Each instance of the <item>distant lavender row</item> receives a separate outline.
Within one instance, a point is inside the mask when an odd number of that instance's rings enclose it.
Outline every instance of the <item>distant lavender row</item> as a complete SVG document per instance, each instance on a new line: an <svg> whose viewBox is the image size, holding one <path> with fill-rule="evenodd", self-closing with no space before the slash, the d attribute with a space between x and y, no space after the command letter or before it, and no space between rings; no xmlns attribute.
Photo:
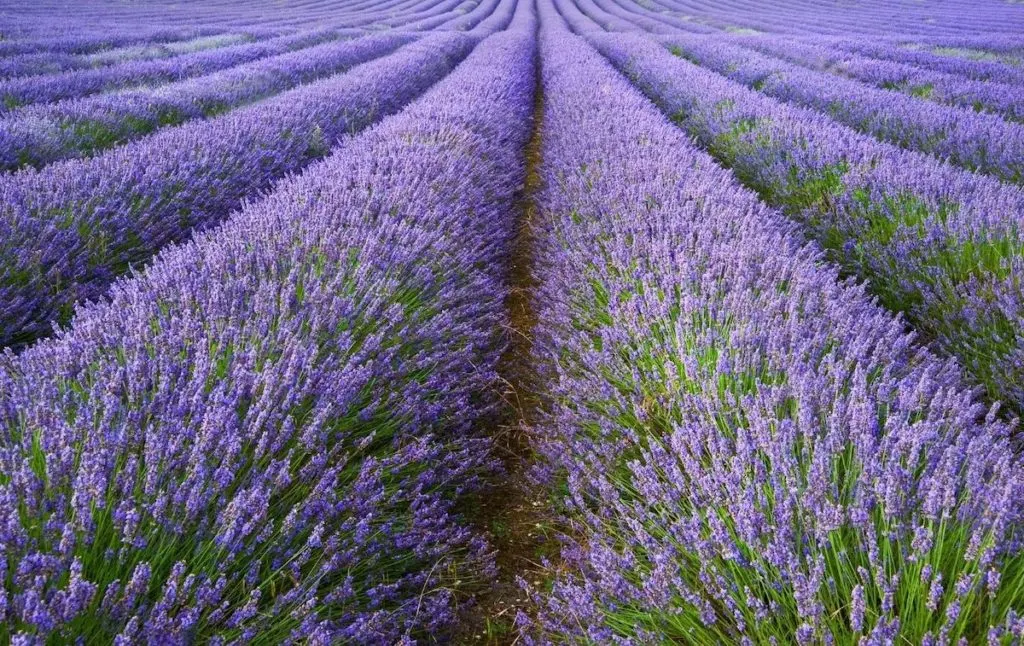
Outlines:
<svg viewBox="0 0 1024 646"><path fill-rule="evenodd" d="M565 521L570 539L550 593L541 593L540 643L645 644L764 644L1007 643L1024 629L1017 602L1023 584L1024 467L1006 439L1010 431L975 401L953 365L916 346L897 318L871 302L862 288L843 281L786 218L740 187L579 39L551 27L558 15L542 12L543 106L540 202L536 348L550 398L536 435L557 491L565 491Z"/></svg>
<svg viewBox="0 0 1024 646"><path fill-rule="evenodd" d="M247 34L219 34L190 40L140 45L101 51L93 54L69 54L57 52L38 52L18 55L0 59L0 78L6 79L14 77L43 74L53 74L78 69L88 69L132 61L156 60L250 42L254 38Z"/></svg>
<svg viewBox="0 0 1024 646"><path fill-rule="evenodd" d="M256 40L273 38L277 35L263 30L257 30L256 34L250 33L234 34L228 33L196 39L163 43L148 43L79 55L92 66L100 66L144 60L151 60L172 57L176 55L189 54L210 49L242 44Z"/></svg>
<svg viewBox="0 0 1024 646"><path fill-rule="evenodd" d="M204 28L182 29L156 28L152 29L140 28L128 29L124 31L98 35L66 36L68 37L0 41L0 56L10 56L20 54L45 51L72 54L90 53L102 50L141 43L168 42L193 39L198 37L215 35L224 33L224 28L206 27Z"/></svg>
<svg viewBox="0 0 1024 646"><path fill-rule="evenodd" d="M461 14L471 11L478 4L480 0L453 0L443 6L443 10L433 10L423 18L409 22L403 17L397 17L375 22L374 24L392 28L402 22L404 29L416 31L430 31L443 25Z"/></svg>
<svg viewBox="0 0 1024 646"><path fill-rule="evenodd" d="M216 224L245 198L254 196L281 177L328 153L338 139L399 109L449 72L470 51L476 40L461 34L435 34L410 45L385 58L355 68L351 72L287 92L273 99L212 120L170 129L91 159L61 162L42 169L0 177L0 347L30 340L48 331L50 320L66 321L74 302L98 297L132 262L143 262L164 245L188 236L193 228Z"/></svg>
<svg viewBox="0 0 1024 646"><path fill-rule="evenodd" d="M484 18L480 13L475 11L460 19L454 19L442 28L481 34L486 34L505 29L509 27L522 2L518 0L498 0L490 3L481 3L481 7L487 9L487 14Z"/></svg>
<svg viewBox="0 0 1024 646"><path fill-rule="evenodd" d="M674 52L704 67L779 100L819 110L839 122L904 148L930 153L969 169L990 174L1010 182L1024 182L1024 125L1008 122L995 115L981 114L969 109L939 105L892 91L873 88L859 82L808 69L718 40L712 40L697 36L677 36L664 39Z"/></svg>
<svg viewBox="0 0 1024 646"><path fill-rule="evenodd" d="M131 141L160 128L212 116L318 78L341 72L355 65L386 54L416 38L410 34L385 33L341 42L330 42L252 62L205 76L149 89L132 90L45 105L27 106L0 118L0 169L12 170L25 166L40 167L58 160L91 155L98 151Z"/></svg>
<svg viewBox="0 0 1024 646"><path fill-rule="evenodd" d="M516 0L480 0L474 8L464 14L453 17L442 23L434 29L439 30L468 31L473 29L487 21L507 25L511 19L517 4Z"/></svg>
<svg viewBox="0 0 1024 646"><path fill-rule="evenodd" d="M895 89L914 96L943 103L999 113L1012 120L1024 122L1024 87L991 81L978 81L958 75L924 69L890 60L878 60L852 54L826 46L777 38L746 37L735 42L772 56L776 56L810 68L839 74L888 89Z"/></svg>
<svg viewBox="0 0 1024 646"><path fill-rule="evenodd" d="M246 25L242 34L220 34L192 40L150 43L101 50L93 54L70 54L59 52L35 52L0 60L0 77L7 77L85 69L118 63L158 59L209 47L219 42L231 44L256 37L267 38L276 35L275 31ZM315 31L324 31L328 26L342 36L357 36L363 32L359 27L372 23L383 15L389 15L392 27L399 27L439 12L443 13L460 0L448 0L447 4L422 0L409 0L403 10L393 14L383 14L383 9L363 12L343 18L339 15L329 14L315 27ZM440 20L447 20L451 16L442 16Z"/></svg>
<svg viewBox="0 0 1024 646"><path fill-rule="evenodd" d="M464 594L490 574L487 550L452 510L458 496L474 487L489 462L489 441L469 434L474 421L493 407L506 287L503 267L512 230L512 199L524 174L522 155L532 101L533 37L505 34L493 37L420 103L345 145L342 151L214 230L163 254L142 276L117 284L110 301L82 308L71 330L16 357L8 354L0 371L0 464L6 477L0 484L4 576L0 577L0 639L32 634L48 639L182 644L215 640L329 643L394 643L404 637L443 637Z"/></svg>
<svg viewBox="0 0 1024 646"><path fill-rule="evenodd" d="M902 150L856 133L813 111L787 106L679 58L645 38L624 35L593 37L598 48L674 119L767 200L801 221L846 269L867 280L888 307L906 312L915 327L949 354L961 360L968 373L986 387L991 395L1024 412L1024 285L1019 281L1024 272L1024 190L951 167L926 156Z"/></svg>
<svg viewBox="0 0 1024 646"><path fill-rule="evenodd" d="M459 8L465 6L469 0L443 0L439 2L434 2L429 6L412 12L400 11L378 16L369 22L371 26L394 28L400 25L405 29L417 31L428 31L450 19L456 14Z"/></svg>
<svg viewBox="0 0 1024 646"><path fill-rule="evenodd" d="M915 44L907 46L913 49L922 49L946 57L951 57L977 61L988 61L1001 63L1018 68L1024 64L1024 58L1016 53L1002 52L997 52L959 47L926 45Z"/></svg>
<svg viewBox="0 0 1024 646"><path fill-rule="evenodd" d="M1005 34L987 33L979 35L962 35L934 37L926 37L915 39L915 43L928 43L935 46L964 48L999 53L1024 55L1024 34Z"/></svg>
<svg viewBox="0 0 1024 646"><path fill-rule="evenodd" d="M101 40L115 34L143 33L171 29L220 29L224 31L237 31L252 28L277 31L278 36L291 30L307 30L322 25L325 20L346 15L339 3L311 3L299 1L287 3L261 0L245 3L230 3L213 1L173 3L104 2L100 0L85 0L75 3L73 12L62 0L8 0L0 10L5 10L3 27L12 29L12 38L19 40L33 39L60 42L65 39L97 38Z"/></svg>
<svg viewBox="0 0 1024 646"><path fill-rule="evenodd" d="M772 33L833 34L848 37L853 34L862 39L887 38L896 33L914 38L923 35L934 37L961 37L966 34L977 35L1006 34L1011 37L1024 33L1024 13L1012 3L999 0L984 0L936 3L922 2L894 3L888 0L867 0L839 5L831 1L767 2L760 0L744 0L725 2L718 0L643 0L693 14L724 29L730 27L749 28ZM631 3L638 0L624 0Z"/></svg>
<svg viewBox="0 0 1024 646"><path fill-rule="evenodd" d="M619 15L628 17L632 22L654 33L659 33L663 31L660 27L655 28L654 23L661 23L670 27L676 32L717 33L719 30L709 25L681 18L665 8L658 9L658 5L652 2L647 2L642 4L633 2L618 2L626 10L634 15L623 13ZM616 3L608 0L601 0L601 6L605 7Z"/></svg>
<svg viewBox="0 0 1024 646"><path fill-rule="evenodd" d="M279 22L276 11L266 11L266 5L258 18L249 14L249 20L244 20L242 9L256 4L230 6L215 0L208 0L202 3L182 3L175 6L169 3L112 3L88 0L75 3L73 12L60 0L8 0L0 9L4 18L3 29L12 41L39 40L59 43L70 39L101 38L130 34L133 30L138 34L156 31L196 29L231 29L246 25L258 24L265 27Z"/></svg>
<svg viewBox="0 0 1024 646"><path fill-rule="evenodd" d="M203 75L257 60L283 54L339 38L332 30L321 30L315 32L284 36L266 41L216 49L159 60L143 60L89 70L77 70L51 75L41 75L0 82L0 114L20 106L37 103L48 103L63 99L70 99L129 86L165 83Z"/></svg>
<svg viewBox="0 0 1024 646"><path fill-rule="evenodd" d="M605 0L574 0L575 4L586 14L610 31L635 30L639 28L655 33L672 34L681 31L687 32L693 30L682 28L676 24L671 25L645 15L640 15L624 9L613 2ZM708 32L716 31L708 28Z"/></svg>
<svg viewBox="0 0 1024 646"><path fill-rule="evenodd" d="M571 29L577 33L597 33L607 31L617 32L621 31L630 32L639 30L641 27L634 23L603 11L599 9L595 10L593 3L578 3L574 0L554 0L554 4ZM584 10L589 9L589 14Z"/></svg>
<svg viewBox="0 0 1024 646"><path fill-rule="evenodd" d="M883 42L874 42L869 40L831 39L822 44L860 55L894 61L936 71L959 75L971 79L1020 85L1024 83L1024 69L1016 68L999 62L970 60L939 55L933 52L904 48L895 48Z"/></svg>

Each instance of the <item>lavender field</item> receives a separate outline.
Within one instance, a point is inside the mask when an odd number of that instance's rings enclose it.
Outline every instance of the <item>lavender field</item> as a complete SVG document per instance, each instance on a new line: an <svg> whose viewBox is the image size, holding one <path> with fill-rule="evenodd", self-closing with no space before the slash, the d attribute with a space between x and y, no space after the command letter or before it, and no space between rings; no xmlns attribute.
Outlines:
<svg viewBox="0 0 1024 646"><path fill-rule="evenodd" d="M1024 2L997 0L1 0L0 18L0 644L367 644L1024 645L1024 230Z"/></svg>

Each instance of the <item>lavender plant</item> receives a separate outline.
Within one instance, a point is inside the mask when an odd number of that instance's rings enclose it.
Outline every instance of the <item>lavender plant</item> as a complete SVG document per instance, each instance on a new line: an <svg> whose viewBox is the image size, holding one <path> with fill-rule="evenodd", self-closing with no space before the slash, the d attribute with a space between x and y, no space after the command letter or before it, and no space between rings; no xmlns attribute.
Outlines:
<svg viewBox="0 0 1024 646"><path fill-rule="evenodd" d="M316 32L284 36L265 41L226 47L163 59L134 61L120 65L114 65L87 70L75 70L57 74L32 76L0 82L0 115L22 105L51 102L129 87L178 81L207 74L257 60L294 51L336 39L338 35L329 29Z"/></svg>
<svg viewBox="0 0 1024 646"><path fill-rule="evenodd" d="M876 141L838 125L818 112L787 106L702 69L646 39L628 34L592 37L599 49L675 120L766 199L800 221L846 270L869 281L872 290L888 308L904 312L924 338L960 361L972 378L986 387L992 399L1005 402L1019 413L1024 409L1024 287L1024 243L1021 239L1024 193L1019 189Z"/></svg>
<svg viewBox="0 0 1024 646"><path fill-rule="evenodd" d="M1012 430L976 401L954 365L917 346L896 318L870 301L862 287L843 281L785 217L765 206L710 160L580 39L559 29L557 13L544 11L541 43L544 109L540 207L538 360L549 378L547 420L539 433L553 483L563 486L570 537L561 574L545 596L537 640L560 643L957 643L1007 643L1022 636L1021 464L1006 438Z"/></svg>
<svg viewBox="0 0 1024 646"><path fill-rule="evenodd" d="M926 152L969 169L990 174L1009 182L1024 182L1024 126L1006 121L995 115L979 114L969 109L936 105L898 92L868 87L862 83L811 70L718 40L689 36L665 39L673 51L689 60L767 95L789 103L811 108L827 114L830 118L880 139L908 149Z"/></svg>
<svg viewBox="0 0 1024 646"><path fill-rule="evenodd" d="M346 143L339 153L237 214L221 227L164 252L146 272L116 285L108 300L80 308L71 328L17 356L7 352L0 370L0 639L19 642L70 640L161 643L228 642L392 643L418 636L444 636L466 591L487 579L490 561L485 546L452 511L455 502L489 466L488 442L470 433L473 423L494 406L495 363L502 346L504 263L512 228L511 200L524 176L522 154L532 102L533 34L519 30L487 39L455 72L410 109Z"/></svg>
<svg viewBox="0 0 1024 646"><path fill-rule="evenodd" d="M291 91L271 100L212 120L170 129L89 160L72 160L0 178L0 345L22 344L48 332L52 321L66 322L75 302L99 297L117 276L127 271L131 263L144 262L165 244L186 238L195 229L214 225L239 205L240 201L270 187L276 180L327 154L338 139L402 108L450 71L474 47L475 38L460 34L435 34L384 58L356 68L349 73ZM403 37L383 36L375 51L405 42Z"/></svg>
<svg viewBox="0 0 1024 646"><path fill-rule="evenodd" d="M416 38L408 34L380 34L343 42L331 42L234 67L214 74L150 89L132 90L43 105L26 106L0 119L0 169L13 170L27 166L40 167L59 160L94 155L104 150L138 139L159 129L225 113L233 108L278 94L299 85L347 71L354 66L388 54Z"/></svg>

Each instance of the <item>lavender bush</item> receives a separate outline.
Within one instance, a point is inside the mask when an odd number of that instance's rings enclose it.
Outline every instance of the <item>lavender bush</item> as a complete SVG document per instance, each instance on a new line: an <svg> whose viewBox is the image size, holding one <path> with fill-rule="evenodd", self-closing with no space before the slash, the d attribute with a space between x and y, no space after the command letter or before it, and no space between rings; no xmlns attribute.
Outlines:
<svg viewBox="0 0 1024 646"><path fill-rule="evenodd" d="M188 244L165 251L145 273L116 285L109 300L81 308L70 330L16 357L8 352L0 372L0 542L4 555L0 589L0 638L165 643L296 640L386 643L415 634L437 635L451 623L459 592L483 581L490 567L485 547L452 512L453 499L473 487L488 462L486 441L467 432L491 408L505 292L503 263L511 233L510 203L523 175L521 153L532 103L533 38L523 32L491 37L445 81L404 113L345 143L339 153Z"/></svg>
<svg viewBox="0 0 1024 646"><path fill-rule="evenodd" d="M1024 412L1024 282L1024 243L1021 239L1024 191L876 141L841 126L817 112L784 105L698 67L646 39L631 35L596 36L592 42L671 116L768 201L807 225L809 231L849 271L866 279L885 305L903 312L928 341L960 360L972 378L985 386L992 397Z"/></svg>
<svg viewBox="0 0 1024 646"><path fill-rule="evenodd" d="M541 212L538 359L548 372L549 411L541 436L553 481L562 483L572 542L564 553L568 570L545 597L539 637L548 642L597 643L978 643L1019 638L1024 630L1018 589L1024 582L1020 553L1023 471L1006 438L1010 430L975 401L954 367L915 345L898 320L871 302L860 287L842 281L782 215L764 206L693 145L579 39L557 29L557 15L547 11L541 45L544 97Z"/></svg>
<svg viewBox="0 0 1024 646"><path fill-rule="evenodd" d="M811 70L726 43L699 37L673 37L665 40L675 53L724 76L779 100L821 111L833 119L885 141L910 149L929 153L969 169L990 174L1009 182L1024 182L1024 125L1008 122L995 115L979 114L969 109L937 105L893 91L869 87L862 83Z"/></svg>
<svg viewBox="0 0 1024 646"><path fill-rule="evenodd" d="M218 223L246 197L254 196L280 178L327 154L337 139L401 108L448 72L470 51L476 40L463 34L435 34L384 58L356 68L350 73L296 89L269 101L208 121L171 129L89 160L74 160L0 178L0 345L21 344L49 331L51 321L66 321L75 302L100 296L113 279L126 271L131 263L143 262L164 245L187 237L193 229ZM387 35L379 44L391 49L403 40Z"/></svg>
<svg viewBox="0 0 1024 646"><path fill-rule="evenodd" d="M214 72L264 58L283 54L315 45L337 38L336 32L325 30L317 32L283 36L265 41L215 49L165 59L134 61L120 65L113 65L86 71L78 70L58 74L33 76L0 82L0 111L8 111L22 105L51 102L119 89L124 87L177 81Z"/></svg>
<svg viewBox="0 0 1024 646"><path fill-rule="evenodd" d="M221 114L241 105L274 95L299 85L343 72L354 66L387 54L415 38L407 34L380 34L343 42L331 42L242 65L210 75L149 89L131 90L45 105L26 106L0 119L0 168L10 170L28 166L40 167L59 160L92 155L98 152L139 138L161 128Z"/></svg>

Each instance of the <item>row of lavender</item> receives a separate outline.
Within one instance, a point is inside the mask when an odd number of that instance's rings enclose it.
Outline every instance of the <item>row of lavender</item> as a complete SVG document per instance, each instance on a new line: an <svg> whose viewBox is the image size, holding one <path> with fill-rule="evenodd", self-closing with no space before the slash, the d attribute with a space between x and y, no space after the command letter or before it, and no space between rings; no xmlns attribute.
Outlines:
<svg viewBox="0 0 1024 646"><path fill-rule="evenodd" d="M850 49L842 49L842 41L804 42L756 37L734 42L812 69L828 71L886 89L894 89L923 99L994 113L1016 122L1024 122L1024 74L1018 74L1013 66L999 65L988 73L971 65L972 61L952 59L921 51L911 51L897 45L882 45L868 50L875 57L854 53L860 46L852 44ZM935 63L936 70L921 66L914 58ZM911 54L911 60L901 60L903 54Z"/></svg>
<svg viewBox="0 0 1024 646"><path fill-rule="evenodd" d="M571 2L557 1L573 29L584 34L666 112L767 201L793 216L846 270L868 281L870 288L889 308L906 313L915 329L944 352L957 358L976 382L984 385L993 399L1007 403L1018 415L1024 408L1024 285L1020 278L1024 273L1024 193L1020 188L953 167L927 155L903 150L851 130L824 113L782 103L672 54L648 37L606 34ZM716 56L715 47L690 36L669 37L702 62ZM772 75L750 81L758 87L787 84ZM982 128L971 145L986 147L988 130ZM719 69L730 74L739 73L726 65ZM723 52L736 47L722 43Z"/></svg>
<svg viewBox="0 0 1024 646"><path fill-rule="evenodd" d="M19 354L4 356L0 377L0 641L72 640L161 643L283 641L385 643L446 634L466 593L485 582L491 567L486 547L453 512L453 504L491 468L487 442L471 433L475 421L494 408L495 367L502 344L507 257L513 229L512 203L524 177L522 151L529 133L535 53L532 14L524 3L508 32L486 38L454 72L403 113L342 144L335 154L233 216L226 224L163 252L144 273L116 285L106 300L80 308L70 329ZM437 48L467 49L466 40L438 34L423 40L433 42L431 61L411 51L390 64L442 70L448 66ZM414 87L431 73L410 70L387 81ZM384 84L363 89L383 97Z"/></svg>
<svg viewBox="0 0 1024 646"><path fill-rule="evenodd" d="M879 138L910 149L928 152L968 168L991 174L1011 182L1022 180L1021 160L1024 154L1024 127L992 115L978 114L972 109L920 101L897 92L889 92L838 76L819 72L769 57L747 49L748 40L760 43L761 48L786 48L775 38L737 38L730 42L720 36L679 36L679 30L653 27L644 19L621 8L612 0L580 0L578 4L586 18L612 31L636 31L642 29L659 34L678 34L661 39L704 67L787 102L814 108L843 123ZM1002 64L1006 76L1019 82L1023 77L1019 68Z"/></svg>
<svg viewBox="0 0 1024 646"><path fill-rule="evenodd" d="M439 32L403 47L395 53L219 117L167 129L89 159L61 162L0 177L0 345L21 345L49 332L52 321L67 322L74 302L97 297L132 263L144 262L164 244L185 238L195 229L217 223L246 198L270 187L277 179L326 154L339 137L356 131L403 106L451 69L480 38L509 24L515 4L505 1L468 33ZM317 69L322 57L311 56L311 50L330 50L334 65L349 65L384 55L416 38L402 33L384 33L341 43L331 43L287 55L294 66ZM208 82L201 87L223 93L218 84ZM123 119L114 123L138 123Z"/></svg>
<svg viewBox="0 0 1024 646"><path fill-rule="evenodd" d="M58 160L84 156L137 139L158 129L216 115L253 101L274 95L301 84L342 72L354 65L384 54L413 39L411 34L387 33L338 42L335 38L327 38L328 42L230 68L219 72L176 83L22 108L0 118L0 170L15 170L24 166L41 167Z"/></svg>
<svg viewBox="0 0 1024 646"><path fill-rule="evenodd" d="M109 48L95 53L70 53L50 51L25 53L0 58L0 77L5 81L18 77L53 74L75 70L97 69L120 63L154 61L204 52L221 47L230 47L260 40L262 35L247 33L238 34L219 34L207 36L188 37L183 40L176 40L165 43L157 42Z"/></svg>
<svg viewBox="0 0 1024 646"><path fill-rule="evenodd" d="M339 22L351 27L379 28L392 20L415 14L423 18L450 10L454 4L451 0L386 0L382 2L340 3L326 0L295 2L285 6L273 1L257 0L250 3L225 2L181 3L116 3L84 2L76 4L74 13L59 1L41 2L13 0L0 7L0 56L51 53L82 54L117 48L145 48L187 37L257 31L266 34L280 34L320 27L326 22Z"/></svg>
<svg viewBox="0 0 1024 646"><path fill-rule="evenodd" d="M0 262L0 342L4 345L28 341L47 332L51 321L66 321L74 302L96 297L133 262L142 262L167 243L187 237L193 229L218 223L245 198L271 186L277 179L328 153L337 139L398 109L452 69L475 43L469 36L437 34L341 75L281 94L274 99L214 119L169 129L91 159L60 162L43 168L0 177L0 207L3 211ZM398 48L404 38L385 34L360 41L363 59Z"/></svg>
<svg viewBox="0 0 1024 646"><path fill-rule="evenodd" d="M934 38L954 40L976 38L987 44L1002 37L1019 40L1024 30L1024 18L1015 3L996 0L981 0L971 3L926 3L894 3L883 0L865 0L861 2L838 5L828 0L803 0L799 2L764 2L756 0L736 0L725 3L714 0L617 0L633 11L638 7L655 8L661 13L680 14L695 22L712 26L725 31L757 31L780 34L820 35L827 34L846 36L853 34L864 40L891 37L895 34L905 34L915 39Z"/></svg>
<svg viewBox="0 0 1024 646"><path fill-rule="evenodd" d="M791 37L747 35L706 39L687 37L682 41L701 49L698 55L713 69L759 87L768 82L777 96L788 101L821 106L843 120L883 138L892 138L910 147L919 146L955 159L965 156L958 146L984 146L1003 135L1014 139L1016 131L997 122L954 111L936 112L926 104L905 101L892 94L872 92L866 87L844 82L834 76L812 74L776 61L742 52L751 48L810 68L860 80L887 89L898 89L913 96L978 110L992 110L1014 120L1020 119L1023 96L1019 87L1024 81L1021 68L1024 39L987 35L983 37L903 38L887 33L882 41L833 37L807 36L798 40ZM664 24L653 24L647 16L651 11L624 0L592 0L590 17L612 31L634 31L638 27L655 34L678 36L693 29L677 29L677 23L659 15ZM987 155L990 159L966 163L974 166L997 165L999 156L1014 163L1011 155ZM987 132L980 142L956 133L969 130ZM959 140L957 145L945 138Z"/></svg>
<svg viewBox="0 0 1024 646"><path fill-rule="evenodd" d="M566 494L563 517L570 540L551 593L533 592L545 609L532 637L543 643L1009 643L1024 636L1021 610L1024 467L1008 442L1012 429L976 401L954 365L917 346L898 318L871 302L863 288L842 280L788 218L764 205L665 118L583 40L568 34L554 5L543 1L541 51L544 100L539 208L536 358L546 382L547 412L536 435L546 461L545 483ZM605 51L643 51L644 40L604 39Z"/></svg>
<svg viewBox="0 0 1024 646"><path fill-rule="evenodd" d="M371 38L335 41L358 34L349 29L320 29L258 43L160 60L133 61L90 71L76 70L61 74L28 77L0 83L0 98L13 107L29 103L0 117L0 170L13 170L28 165L38 167L62 159L89 155L143 136L159 128L208 117L343 70L382 48ZM422 29L464 31L475 28L486 33L502 26L497 22L512 15L508 0L486 0L464 15L454 11L461 6L459 0L447 0L432 8L434 18L413 21L414 13L392 22L388 31L378 37L393 43L406 42ZM88 96L120 86L133 86L123 91ZM159 85L178 76L184 79ZM150 81L159 82L155 87L144 86Z"/></svg>
<svg viewBox="0 0 1024 646"><path fill-rule="evenodd" d="M334 34L326 29L314 32L283 36L259 42L248 42L234 46L216 47L192 53L162 57L144 57L123 63L83 69L76 67L62 73L31 75L0 82L0 110L6 112L23 105L52 102L131 86L176 81L195 76L200 76L255 60L311 46L330 39ZM24 67L12 66L14 71L22 71ZM40 62L44 65L53 65L52 61Z"/></svg>
<svg viewBox="0 0 1024 646"><path fill-rule="evenodd" d="M235 33L218 33L187 38L188 32L169 32L165 37L186 39L109 48L93 53L67 53L60 48L39 52L29 52L0 59L0 91L1 111L29 103L47 102L132 85L179 79L209 72L275 54L286 52L319 35L324 39L332 32L327 28L333 24L342 33L334 35L354 35L366 31L401 28L412 31L428 29L466 30L493 12L496 2L473 2L416 0L397 13L384 11L382 7L345 17L330 13L316 23L315 28L289 33L273 38L280 30L249 26ZM108 46L120 42L116 38L100 41ZM125 42L135 42L137 35L125 37Z"/></svg>
<svg viewBox="0 0 1024 646"><path fill-rule="evenodd" d="M37 53L84 54L144 44L149 45L158 44L223 34L225 30L219 27L169 28L164 27L146 28L132 26L114 33L108 33L102 36L96 35L84 35L46 38L6 39L0 41L0 56L7 58L22 55Z"/></svg>
<svg viewBox="0 0 1024 646"><path fill-rule="evenodd" d="M703 67L781 101L814 109L828 115L831 119L877 138L911 150L926 152L960 166L995 176L1009 182L1024 182L1024 125L1009 122L999 116L976 112L970 108L946 106L896 92L871 87L860 82L808 69L715 39L670 37L664 41L677 52Z"/></svg>

